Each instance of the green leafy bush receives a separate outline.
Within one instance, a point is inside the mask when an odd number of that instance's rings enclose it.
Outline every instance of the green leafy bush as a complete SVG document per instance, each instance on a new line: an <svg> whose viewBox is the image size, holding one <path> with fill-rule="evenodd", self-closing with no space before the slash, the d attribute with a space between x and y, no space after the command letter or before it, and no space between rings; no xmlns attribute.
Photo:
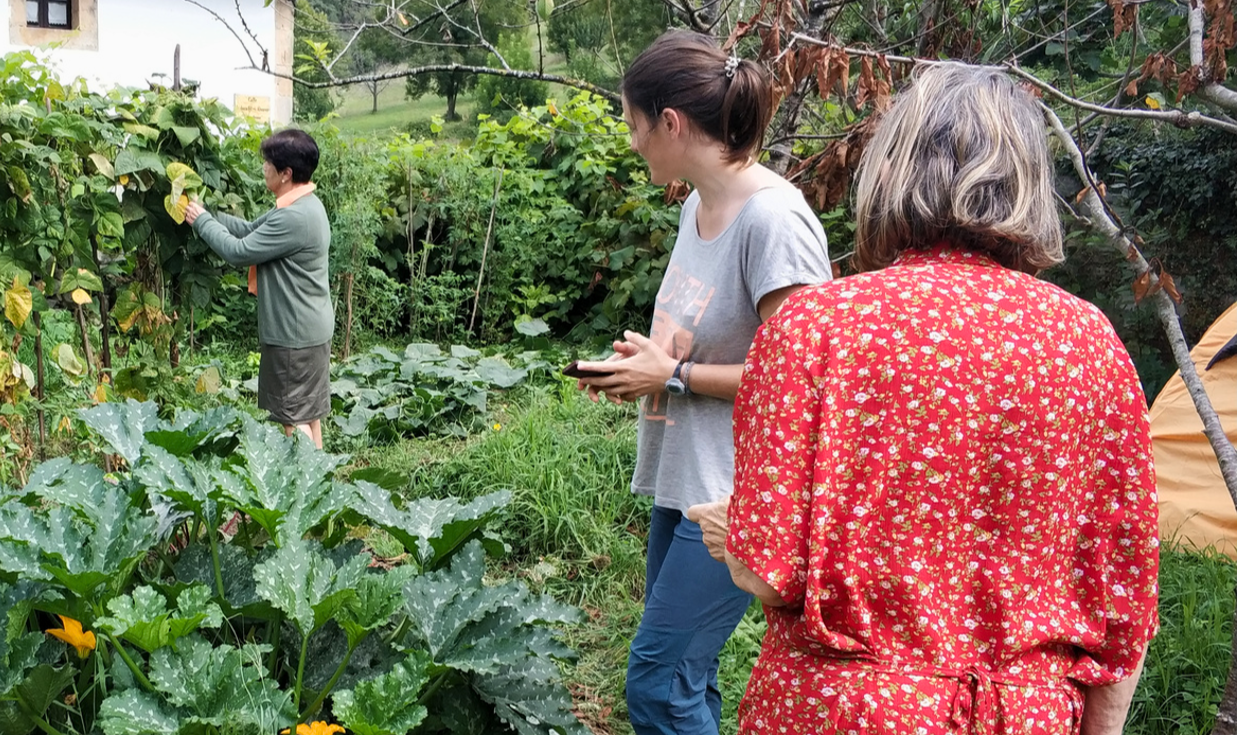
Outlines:
<svg viewBox="0 0 1237 735"><path fill-rule="evenodd" d="M528 369L513 366L502 356L483 356L480 351L459 345L452 346L447 353L435 344L415 343L407 346L402 356L381 345L340 365L332 382L335 422L346 437L366 437L372 441L389 441L401 436L440 433L464 435L479 427L485 413L489 388L509 389L524 380Z"/></svg>
<svg viewBox="0 0 1237 735"><path fill-rule="evenodd" d="M111 473L61 457L38 466L25 487L0 498L0 609L9 623L0 637L0 712L6 732L91 733L270 733L310 719L339 722L355 733L455 732L583 733L555 662L573 657L546 626L573 622L578 613L515 582L485 585L486 524L507 501L507 493L493 493L463 504L450 498L396 504L387 490L369 481L339 482L332 477L345 458L318 452L305 442L229 409L182 413L173 422L158 418L153 404L98 405L81 416L121 470ZM378 564L352 531L360 525L384 530L404 548L401 565Z"/></svg>

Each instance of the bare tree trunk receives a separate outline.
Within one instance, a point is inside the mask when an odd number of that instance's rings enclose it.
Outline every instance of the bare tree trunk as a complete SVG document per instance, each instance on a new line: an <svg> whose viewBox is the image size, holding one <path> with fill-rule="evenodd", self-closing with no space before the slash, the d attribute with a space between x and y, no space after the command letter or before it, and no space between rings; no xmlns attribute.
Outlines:
<svg viewBox="0 0 1237 735"><path fill-rule="evenodd" d="M537 26L538 52L538 73L544 74L544 46L542 38L542 22L539 14L536 14Z"/></svg>
<svg viewBox="0 0 1237 735"><path fill-rule="evenodd" d="M368 87L372 97L372 105L371 114L376 114L378 110L378 99L380 91L378 82L376 80L367 83L367 87Z"/></svg>
<svg viewBox="0 0 1237 735"><path fill-rule="evenodd" d="M456 102L458 94L457 87L453 84L446 95L448 107L445 117L445 121L455 121L459 119L459 117L456 112Z"/></svg>

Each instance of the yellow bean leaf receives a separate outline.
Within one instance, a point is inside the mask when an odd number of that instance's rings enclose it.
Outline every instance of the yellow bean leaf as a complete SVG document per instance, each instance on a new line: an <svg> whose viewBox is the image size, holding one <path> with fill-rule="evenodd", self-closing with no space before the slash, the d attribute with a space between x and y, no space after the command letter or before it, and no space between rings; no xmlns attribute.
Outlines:
<svg viewBox="0 0 1237 735"><path fill-rule="evenodd" d="M19 329L23 326L33 310L33 296L28 287L15 277L12 285L4 294L4 307L5 315L13 325Z"/></svg>

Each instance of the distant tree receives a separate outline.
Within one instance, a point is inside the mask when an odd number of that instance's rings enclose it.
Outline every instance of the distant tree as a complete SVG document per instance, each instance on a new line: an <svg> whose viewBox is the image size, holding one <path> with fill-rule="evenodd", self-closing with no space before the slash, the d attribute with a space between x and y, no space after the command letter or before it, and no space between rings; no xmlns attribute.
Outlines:
<svg viewBox="0 0 1237 735"><path fill-rule="evenodd" d="M453 4L436 2L432 0L409 0L401 13L404 18L432 18L431 22L422 23L420 28L401 37L409 52L406 60L413 65L449 65L518 67L510 63L490 40L498 41L503 34L528 27L532 16L527 4L513 0L474 0ZM476 86L476 74L461 70L448 70L407 78L405 94L408 99L417 99L429 92L444 97L447 103L445 120L458 120L457 101L460 94Z"/></svg>
<svg viewBox="0 0 1237 735"><path fill-rule="evenodd" d="M306 4L299 9L295 29L295 55L304 56L310 53L309 41L333 43L334 32L325 13ZM293 88L293 117L299 121L317 121L330 113L337 107L330 88L313 88L297 83ZM312 68L305 71L305 77L313 81L324 81L328 76L320 69Z"/></svg>
<svg viewBox="0 0 1237 735"><path fill-rule="evenodd" d="M597 84L612 85L621 75L624 68L642 50L667 28L677 24L676 17L663 0L583 0L570 4L565 3L555 11L546 25L547 47L565 56L571 72Z"/></svg>
<svg viewBox="0 0 1237 735"><path fill-rule="evenodd" d="M548 93L548 85L544 82L530 79L490 76L478 80L476 84L476 95L483 108L496 108L499 118L504 118L518 105L530 106L544 104ZM517 31L504 34L499 39L499 50L508 63L517 68L533 68L534 64L532 51L528 36L522 28Z"/></svg>

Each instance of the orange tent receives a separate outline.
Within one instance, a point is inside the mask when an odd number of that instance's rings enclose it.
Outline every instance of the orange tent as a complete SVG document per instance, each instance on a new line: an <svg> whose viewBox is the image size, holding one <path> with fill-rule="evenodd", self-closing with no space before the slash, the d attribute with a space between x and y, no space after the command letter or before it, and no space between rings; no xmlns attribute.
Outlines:
<svg viewBox="0 0 1237 735"><path fill-rule="evenodd" d="M1157 397L1150 410L1151 428L1157 477L1161 538L1191 548L1213 547L1231 557L1237 558L1237 512L1225 486L1214 451L1203 433L1202 422L1179 374L1173 376ZM1237 304L1233 304L1210 328L1190 353L1230 441L1237 442Z"/></svg>

